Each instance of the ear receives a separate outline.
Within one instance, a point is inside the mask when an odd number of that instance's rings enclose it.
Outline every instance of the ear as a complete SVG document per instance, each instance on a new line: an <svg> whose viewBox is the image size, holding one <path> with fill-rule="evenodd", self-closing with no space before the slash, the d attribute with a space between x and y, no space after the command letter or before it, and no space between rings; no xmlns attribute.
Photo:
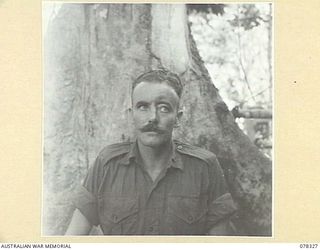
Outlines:
<svg viewBox="0 0 320 250"><path fill-rule="evenodd" d="M176 128L180 126L180 120L183 114L183 111L181 110L179 110L176 117L175 126L174 127Z"/></svg>
<svg viewBox="0 0 320 250"><path fill-rule="evenodd" d="M183 114L183 110L179 110L177 114L177 118L176 118L179 122Z"/></svg>

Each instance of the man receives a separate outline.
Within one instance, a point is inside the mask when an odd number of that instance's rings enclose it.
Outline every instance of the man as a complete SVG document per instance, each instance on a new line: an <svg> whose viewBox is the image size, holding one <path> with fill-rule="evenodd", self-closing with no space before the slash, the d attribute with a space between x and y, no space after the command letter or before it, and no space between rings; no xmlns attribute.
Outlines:
<svg viewBox="0 0 320 250"><path fill-rule="evenodd" d="M227 235L230 215L234 213L235 209L231 196L227 189L222 171L214 154L205 150L172 140L172 133L182 114L178 107L182 91L182 85L177 75L165 70L153 70L138 77L133 84L132 103L132 112L136 135L136 141L110 145L103 149L97 158L94 165L89 171L78 195L74 202L76 209L66 234L71 235L80 235L89 233L93 225L100 225L104 234L121 235Z"/></svg>

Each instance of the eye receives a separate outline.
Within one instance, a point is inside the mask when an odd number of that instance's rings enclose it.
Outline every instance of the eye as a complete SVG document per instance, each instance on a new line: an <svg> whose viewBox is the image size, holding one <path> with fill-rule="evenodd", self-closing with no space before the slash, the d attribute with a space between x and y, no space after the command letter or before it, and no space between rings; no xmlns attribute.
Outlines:
<svg viewBox="0 0 320 250"><path fill-rule="evenodd" d="M141 104L137 106L137 109L141 111L144 111L148 110L148 105L144 104Z"/></svg>
<svg viewBox="0 0 320 250"><path fill-rule="evenodd" d="M170 108L165 105L161 105L160 107L159 105L159 111L163 113L167 113L170 112Z"/></svg>

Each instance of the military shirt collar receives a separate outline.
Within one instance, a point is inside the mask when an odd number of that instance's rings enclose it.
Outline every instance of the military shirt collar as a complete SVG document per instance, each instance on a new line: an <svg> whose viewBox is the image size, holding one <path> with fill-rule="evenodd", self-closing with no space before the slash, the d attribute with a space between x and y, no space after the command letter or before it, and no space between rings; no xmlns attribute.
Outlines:
<svg viewBox="0 0 320 250"><path fill-rule="evenodd" d="M139 165L141 162L141 157L139 153L137 142L137 141L130 143L130 147L128 153L121 159L121 163L124 165L130 166L132 161L136 161ZM184 166L182 161L181 156L178 152L177 154L177 150L179 150L179 146L180 146L177 141L172 141L172 146L171 163L169 167L172 167L177 168L183 170Z"/></svg>

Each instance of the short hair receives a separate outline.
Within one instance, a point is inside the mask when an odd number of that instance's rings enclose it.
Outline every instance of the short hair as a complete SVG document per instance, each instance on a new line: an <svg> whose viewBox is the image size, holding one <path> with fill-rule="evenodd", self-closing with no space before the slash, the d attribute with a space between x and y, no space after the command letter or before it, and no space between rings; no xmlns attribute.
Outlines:
<svg viewBox="0 0 320 250"><path fill-rule="evenodd" d="M178 96L180 98L182 94L183 86L180 79L178 75L166 69L155 69L157 70L152 70L148 72L142 74L135 79L132 85L132 92L139 83L144 82L163 82L167 83L170 87L172 87Z"/></svg>

